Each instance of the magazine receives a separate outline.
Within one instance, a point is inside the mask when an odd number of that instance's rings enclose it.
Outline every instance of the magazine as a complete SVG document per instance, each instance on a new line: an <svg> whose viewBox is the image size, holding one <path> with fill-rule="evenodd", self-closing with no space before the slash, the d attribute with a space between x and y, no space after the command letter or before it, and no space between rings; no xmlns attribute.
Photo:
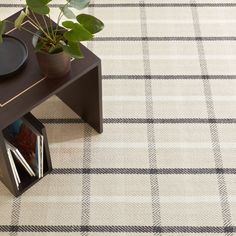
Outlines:
<svg viewBox="0 0 236 236"><path fill-rule="evenodd" d="M38 176L38 178L43 177L43 137L31 124L30 127L24 119L19 119L7 127L4 131L4 135L6 139L8 149L11 151L7 153L11 162L15 159L22 165L31 176ZM16 179L18 179L17 176L16 174ZM14 165L11 166L14 168Z"/></svg>
<svg viewBox="0 0 236 236"><path fill-rule="evenodd" d="M10 148L7 147L7 151L10 163L14 178L17 188L18 189L19 189L19 185L21 182L16 168L13 158Z"/></svg>
<svg viewBox="0 0 236 236"><path fill-rule="evenodd" d="M5 141L7 150L10 150L11 152L11 155L14 161L15 158L25 169L31 176L35 176L35 173L27 162L18 149L6 140ZM14 155L12 155L13 152Z"/></svg>

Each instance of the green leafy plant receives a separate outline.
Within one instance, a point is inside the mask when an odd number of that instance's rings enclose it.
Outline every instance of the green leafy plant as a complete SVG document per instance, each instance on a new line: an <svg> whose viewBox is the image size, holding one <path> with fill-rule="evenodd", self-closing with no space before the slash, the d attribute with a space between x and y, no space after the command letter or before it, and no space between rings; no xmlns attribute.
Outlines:
<svg viewBox="0 0 236 236"><path fill-rule="evenodd" d="M44 52L52 54L64 51L71 56L75 58L82 58L83 56L79 46L79 42L84 41L88 41L92 39L95 33L97 33L103 29L104 25L102 21L91 15L85 14L80 14L76 16L72 9L81 10L85 8L89 5L90 0L66 0L65 4L60 6L60 12L55 26L52 21L50 15L50 7L49 3L53 0L26 0L25 7L14 22L8 21L0 21L0 44L3 40L2 36L4 32L6 23L13 24L17 29L24 30L33 35L37 34L22 26L22 22L27 18L40 32L37 43L34 45L36 49ZM69 20L61 22L63 15ZM48 19L46 19L46 15L50 19L48 24ZM61 25L65 28L63 29L59 26Z"/></svg>

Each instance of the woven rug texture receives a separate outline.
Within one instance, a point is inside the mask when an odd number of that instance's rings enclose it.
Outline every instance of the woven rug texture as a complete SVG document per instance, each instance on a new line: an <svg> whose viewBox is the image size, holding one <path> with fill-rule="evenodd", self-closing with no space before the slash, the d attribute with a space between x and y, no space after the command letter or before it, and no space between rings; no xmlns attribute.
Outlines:
<svg viewBox="0 0 236 236"><path fill-rule="evenodd" d="M99 134L86 124L71 110L56 97L52 97L31 112L45 124L50 145L50 149L54 170L20 197L16 198L11 195L4 185L0 182L0 235L23 236L63 235L102 236L152 236L184 236L188 235L211 236L236 236L236 71L236 0L119 0L93 0L88 8L82 11L103 19L106 28L96 36L94 40L84 44L102 59L103 90L104 132ZM3 19L20 10L24 1L14 0L0 0L0 18ZM52 16L55 21L58 11L58 7L64 0L53 0Z"/></svg>

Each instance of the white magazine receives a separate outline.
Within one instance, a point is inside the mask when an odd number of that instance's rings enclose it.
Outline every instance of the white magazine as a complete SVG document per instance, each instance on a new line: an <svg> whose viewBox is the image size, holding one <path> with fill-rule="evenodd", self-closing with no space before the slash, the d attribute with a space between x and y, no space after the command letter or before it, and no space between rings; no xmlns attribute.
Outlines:
<svg viewBox="0 0 236 236"><path fill-rule="evenodd" d="M7 151L9 159L13 174L16 184L18 190L19 189L19 185L21 181L20 180L15 164L12 156L11 150L8 148L7 147Z"/></svg>
<svg viewBox="0 0 236 236"><path fill-rule="evenodd" d="M8 147L14 154L17 159L22 165L31 176L35 176L35 173L34 172L23 156L17 148L13 145L7 141L6 142ZM13 159L14 161L14 158Z"/></svg>

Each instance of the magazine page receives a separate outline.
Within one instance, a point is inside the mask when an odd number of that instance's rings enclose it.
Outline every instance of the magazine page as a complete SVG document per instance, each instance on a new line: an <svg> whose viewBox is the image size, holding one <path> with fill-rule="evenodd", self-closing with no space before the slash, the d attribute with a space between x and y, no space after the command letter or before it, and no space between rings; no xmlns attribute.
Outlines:
<svg viewBox="0 0 236 236"><path fill-rule="evenodd" d="M37 175L39 174L38 170L38 166L37 149L37 145L39 145L37 141L37 135L24 123L22 119L19 119L7 127L4 131L4 135L11 144L18 149L21 154L29 165L34 171Z"/></svg>

